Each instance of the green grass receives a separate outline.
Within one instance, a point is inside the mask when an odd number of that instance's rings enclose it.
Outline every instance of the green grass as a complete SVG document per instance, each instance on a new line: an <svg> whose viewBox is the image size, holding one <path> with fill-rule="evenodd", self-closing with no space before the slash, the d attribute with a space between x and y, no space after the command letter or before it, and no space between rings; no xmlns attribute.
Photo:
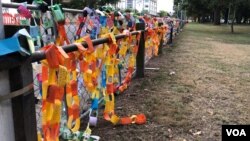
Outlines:
<svg viewBox="0 0 250 141"><path fill-rule="evenodd" d="M205 62L212 68L214 68L220 70L224 72L228 72L232 71L231 68L236 66L228 64L226 64L222 62L218 59L209 59L209 60Z"/></svg>
<svg viewBox="0 0 250 141"><path fill-rule="evenodd" d="M232 34L230 25L225 25L215 26L211 24L203 24L193 23L189 23L185 29L188 33L198 38L203 38L205 37L210 38L213 40L227 43L244 44L250 44L250 26L244 25L235 25L234 27L235 33Z"/></svg>

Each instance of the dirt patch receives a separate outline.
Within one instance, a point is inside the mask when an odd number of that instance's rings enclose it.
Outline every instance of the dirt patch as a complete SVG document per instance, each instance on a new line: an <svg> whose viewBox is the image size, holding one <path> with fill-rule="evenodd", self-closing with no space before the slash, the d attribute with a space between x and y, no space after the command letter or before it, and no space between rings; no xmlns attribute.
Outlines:
<svg viewBox="0 0 250 141"><path fill-rule="evenodd" d="M175 40L175 47L171 48L165 47L162 55L151 60L147 66L160 68L160 70L146 70L145 74L145 78L133 80L132 84L126 92L116 97L116 113L121 116L127 116L140 113L145 113L147 117L147 124L143 125L114 126L110 123L103 120L101 116L97 127L93 129L93 134L101 136L101 140L107 141L138 141L162 141L169 140L174 141L195 140L212 141L221 140L221 124L246 124L250 122L250 102L249 98L250 74L250 45L232 44L221 42L212 37L202 36L196 36L192 31L188 25L182 34Z"/></svg>

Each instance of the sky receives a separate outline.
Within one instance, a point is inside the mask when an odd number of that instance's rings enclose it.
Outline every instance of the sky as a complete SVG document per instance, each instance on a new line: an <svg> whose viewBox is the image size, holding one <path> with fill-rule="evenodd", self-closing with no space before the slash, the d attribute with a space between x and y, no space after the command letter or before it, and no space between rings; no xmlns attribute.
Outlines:
<svg viewBox="0 0 250 141"><path fill-rule="evenodd" d="M10 2L10 0L2 0L2 2Z"/></svg>
<svg viewBox="0 0 250 141"><path fill-rule="evenodd" d="M173 1L175 0L157 0L158 2L157 7L158 5L157 11L163 10L169 12L173 12Z"/></svg>
<svg viewBox="0 0 250 141"><path fill-rule="evenodd" d="M157 6L158 5L157 11L163 10L169 12L173 12L173 1L175 0L157 0L158 2ZM4 2L8 2L11 0L1 0Z"/></svg>

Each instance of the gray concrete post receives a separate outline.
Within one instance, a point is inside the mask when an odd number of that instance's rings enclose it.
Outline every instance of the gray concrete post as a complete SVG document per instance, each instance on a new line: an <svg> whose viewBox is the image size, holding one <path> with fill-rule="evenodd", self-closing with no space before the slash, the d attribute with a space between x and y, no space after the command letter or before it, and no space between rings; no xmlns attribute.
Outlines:
<svg viewBox="0 0 250 141"><path fill-rule="evenodd" d="M0 136L2 141L14 141L15 139L14 131L13 120L12 107L11 100L8 100L0 102ZM10 93L9 78L8 70L2 70L4 71L0 71L0 96L6 94ZM0 40L4 38L4 28L3 24L2 7L2 0L0 0Z"/></svg>

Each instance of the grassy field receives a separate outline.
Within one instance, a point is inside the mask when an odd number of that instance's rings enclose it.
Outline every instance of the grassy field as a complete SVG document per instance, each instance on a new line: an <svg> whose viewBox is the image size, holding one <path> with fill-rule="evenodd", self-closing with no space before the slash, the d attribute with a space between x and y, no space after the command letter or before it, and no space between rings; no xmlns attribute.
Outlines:
<svg viewBox="0 0 250 141"><path fill-rule="evenodd" d="M235 33L233 34L231 34L231 26L229 25L225 25L215 26L211 24L205 24L191 23L188 28L188 31L190 31L192 36L196 37L199 39L204 37L213 38L213 39L221 42L230 43L249 44L250 44L250 39L249 41L250 33L250 26L245 25L239 26L238 25L234 26Z"/></svg>
<svg viewBox="0 0 250 141"><path fill-rule="evenodd" d="M142 79L134 79L128 91L122 95L118 96L116 102L116 111L119 116L126 116L141 113L145 113L147 117L147 124L143 125L114 126L104 120L100 120L98 127L94 130L94 134L102 136L102 140L117 141L138 141L187 141L191 140L206 141L217 141L221 140L221 124L250 124L250 97L249 93L250 87L250 26L235 26L235 34L230 34L230 26L223 25L221 26L206 25L191 23L186 26L181 34L175 39L173 48L165 47L162 55L151 60L147 66L150 67L160 68L160 70L146 70L146 76ZM171 71L176 73L170 76Z"/></svg>

